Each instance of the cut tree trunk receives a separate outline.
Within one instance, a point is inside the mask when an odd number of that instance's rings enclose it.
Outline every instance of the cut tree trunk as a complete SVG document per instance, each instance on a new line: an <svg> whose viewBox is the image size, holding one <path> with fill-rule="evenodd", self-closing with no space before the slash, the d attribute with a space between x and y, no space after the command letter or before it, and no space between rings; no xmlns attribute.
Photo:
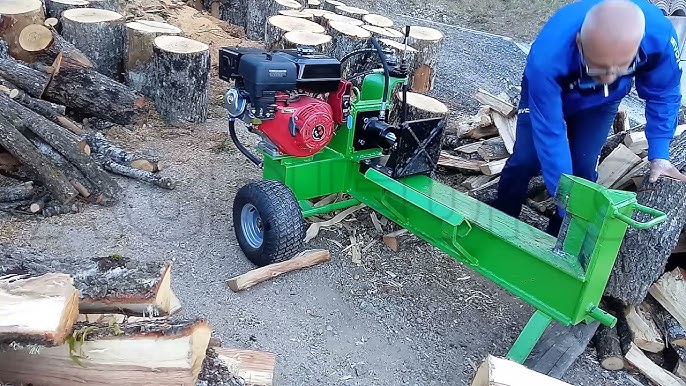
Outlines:
<svg viewBox="0 0 686 386"><path fill-rule="evenodd" d="M211 9L213 16L218 18L236 26L245 27L246 23L246 17L247 9L243 2L239 0L204 0L204 9ZM202 6L199 10L203 10Z"/></svg>
<svg viewBox="0 0 686 386"><path fill-rule="evenodd" d="M52 18L61 19L63 12L70 9L79 8L83 8L91 6L88 0L45 0L45 4L46 12L48 18Z"/></svg>
<svg viewBox="0 0 686 386"><path fill-rule="evenodd" d="M7 383L64 386L78 384L100 386L123 385L127 384L156 386L167 385L195 385L205 357L212 330L205 320L160 320L154 319L120 324L79 322L74 325L74 340L67 344L41 349L35 354L28 348L0 352L0 378Z"/></svg>
<svg viewBox="0 0 686 386"><path fill-rule="evenodd" d="M0 39L0 77L4 83L10 83L20 88L35 98L41 98L51 79L51 75L47 73L35 70L19 62L9 55L8 51L8 47L4 40Z"/></svg>
<svg viewBox="0 0 686 386"><path fill-rule="evenodd" d="M33 197L35 192L34 186L32 181L28 181L15 185L0 187L0 202L16 201L27 200Z"/></svg>
<svg viewBox="0 0 686 386"><path fill-rule="evenodd" d="M395 25L393 21L387 17L376 14L371 13L363 15L362 20L367 24L383 28L391 28Z"/></svg>
<svg viewBox="0 0 686 386"><path fill-rule="evenodd" d="M93 152L105 156L118 163L125 166L150 172L156 172L162 170L162 162L156 157L142 154L142 153L130 151L117 146L108 141L102 133L98 132L90 132L83 136Z"/></svg>
<svg viewBox="0 0 686 386"><path fill-rule="evenodd" d="M407 91L407 120L409 121L433 118L441 118L446 119L449 113L449 109L445 104L434 98L423 94ZM402 103L403 99L402 90L393 94L393 107L390 112L388 122L394 125L399 125L402 121Z"/></svg>
<svg viewBox="0 0 686 386"><path fill-rule="evenodd" d="M123 81L124 65L125 31L123 15L116 12L104 9L84 8L76 8L64 11L62 21L62 34L65 39L90 58L96 70L106 76L119 81Z"/></svg>
<svg viewBox="0 0 686 386"><path fill-rule="evenodd" d="M182 30L177 27L167 23L153 21L142 20L131 22L126 24L127 29L126 52L125 66L126 72L126 84L135 90L140 92L146 96L152 98L156 90L155 74L155 70L152 63L154 39L163 35L171 35L178 36L183 34Z"/></svg>
<svg viewBox="0 0 686 386"><path fill-rule="evenodd" d="M411 71L413 76L410 80L411 90L415 92L426 93L433 90L439 58L444 39L444 35L441 31L427 27L411 26L408 40L408 44L418 50L417 59L415 63L415 67Z"/></svg>
<svg viewBox="0 0 686 386"><path fill-rule="evenodd" d="M26 107L55 123L69 130L74 134L79 135L83 133L83 129L65 116L66 112L66 108L61 105L53 103L40 99L33 98L22 91L17 89L15 89L10 92L9 97Z"/></svg>
<svg viewBox="0 0 686 386"><path fill-rule="evenodd" d="M42 275L31 277L9 274L0 278L0 342L0 346L9 345L39 345L47 347L61 345L71 336L72 326L76 321L79 313L78 306L79 294L73 284L73 280L69 275L62 273L47 273Z"/></svg>
<svg viewBox="0 0 686 386"><path fill-rule="evenodd" d="M4 115L5 111L0 111L0 145L6 149L18 160L30 170L34 174L38 177L40 181L52 195L55 201L65 204L73 202L79 194L69 182L63 173L52 164L47 158L40 154L37 150L23 134L14 126L13 121L7 119Z"/></svg>
<svg viewBox="0 0 686 386"><path fill-rule="evenodd" d="M19 37L22 30L27 26L33 24L43 24L45 17L42 0L23 0L19 1L15 0L13 1L6 1L0 2L0 38L5 40L9 48L9 54L19 60L26 61L28 56L19 43Z"/></svg>
<svg viewBox="0 0 686 386"><path fill-rule="evenodd" d="M326 27L328 26L330 22L334 21L341 22L354 26L360 26L364 25L364 22L358 19L352 18L335 13L331 12L332 13L326 13L322 16L323 20L320 24Z"/></svg>
<svg viewBox="0 0 686 386"><path fill-rule="evenodd" d="M329 35L321 33L317 33L306 31L300 31L296 30L294 31L286 32L283 36L283 48L289 49L296 48L299 46L311 46L316 48L319 52L324 53L331 52L331 45L332 39Z"/></svg>
<svg viewBox="0 0 686 386"><path fill-rule="evenodd" d="M154 67L158 78L157 91L154 98L157 110L166 122L174 124L184 122L200 123L207 120L210 89L210 61L209 46L204 43L183 37L166 35L157 37L154 41Z"/></svg>
<svg viewBox="0 0 686 386"><path fill-rule="evenodd" d="M348 17L356 19L363 20L363 16L367 15L371 12L361 8L344 5L340 5L335 8L335 13Z"/></svg>
<svg viewBox="0 0 686 386"><path fill-rule="evenodd" d="M45 253L34 249L3 244L0 244L0 254L3 258L3 263L0 267L0 277L10 273L18 274L40 275L51 272L67 273L74 278L75 287L80 291L79 307L80 313L119 313L128 315L167 316L172 306L173 293L171 289L171 268L169 263L158 263L144 262L118 255L96 257L88 259Z"/></svg>
<svg viewBox="0 0 686 386"><path fill-rule="evenodd" d="M624 360L620 345L619 337L616 328L610 328L601 324L596 332L594 338L594 342L600 364L605 369L615 371L620 370L624 368Z"/></svg>
<svg viewBox="0 0 686 386"><path fill-rule="evenodd" d="M313 21L323 26L325 26L328 22L328 20L323 16L329 14L333 14L333 12L327 11L320 9L308 9L308 12L312 13L314 17Z"/></svg>
<svg viewBox="0 0 686 386"><path fill-rule="evenodd" d="M470 385L473 386L532 386L536 385L555 386L572 386L562 381L530 369L516 362L503 358L488 355L484 360L477 370Z"/></svg>
<svg viewBox="0 0 686 386"><path fill-rule="evenodd" d="M246 38L253 40L262 40L265 36L265 28L268 18L277 15L280 10L292 9L293 10L300 10L304 8L301 3L295 0L248 0L245 6L247 10L245 24Z"/></svg>
<svg viewBox="0 0 686 386"><path fill-rule="evenodd" d="M59 69L53 69L55 71L68 68L93 68L93 64L89 58L72 44L66 41L55 29L51 29L43 25L34 24L26 27L20 35L20 43L23 49L31 54L30 61L35 62L41 62L49 65L55 62L61 52Z"/></svg>
<svg viewBox="0 0 686 386"><path fill-rule="evenodd" d="M380 38L379 42L383 49L384 48L393 50L399 60L405 60L407 65L409 74L409 78L411 78L413 69L414 69L417 58L418 51L414 48L408 44L408 45L403 44L392 39ZM378 65L381 65L380 60L377 59Z"/></svg>
<svg viewBox="0 0 686 386"><path fill-rule="evenodd" d="M305 10L285 9L287 10L282 10L278 11L278 14L281 15L293 17L302 18L312 21L314 21L314 15L313 13L308 11L309 10Z"/></svg>
<svg viewBox="0 0 686 386"><path fill-rule="evenodd" d="M96 161L81 149L73 134L55 124L33 111L25 107L6 96L0 94L0 115L4 116L6 120L12 123L18 129L31 131L51 146L80 170L89 181L97 188L101 195L98 202L102 205L112 205L117 202L120 191L120 188L112 177L98 165Z"/></svg>
<svg viewBox="0 0 686 386"><path fill-rule="evenodd" d="M370 47L370 41L371 33L363 28L352 24L334 20L328 23L327 32L332 38L332 50L329 55L341 61L345 55L356 50ZM357 55L351 58L342 64L341 73L344 78L364 71L364 69L369 67L368 63L372 61L372 56L377 54L370 52L363 54Z"/></svg>
<svg viewBox="0 0 686 386"><path fill-rule="evenodd" d="M322 9L332 12L335 12L337 6L341 6L346 5L345 3L335 0L321 0L322 2Z"/></svg>
<svg viewBox="0 0 686 386"><path fill-rule="evenodd" d="M662 211L668 215L668 219L664 222L645 230L629 227L623 240L605 290L606 295L633 305L640 304L645 298L651 285L664 273L665 267L673 249L686 222L686 183L668 178L660 178L654 184L649 181L646 174L641 186L637 193L637 203ZM644 222L650 220L652 216L637 212L632 218Z"/></svg>
<svg viewBox="0 0 686 386"><path fill-rule="evenodd" d="M95 8L117 12L122 12L122 8L120 5L120 1L122 4L127 2L120 0L88 0L90 4L90 7Z"/></svg>
<svg viewBox="0 0 686 386"><path fill-rule="evenodd" d="M371 25L364 25L360 26L373 33L371 34L378 39L384 38L385 39L390 39L395 41L399 43L399 40L402 40L403 34L396 30L389 28L380 27Z"/></svg>
<svg viewBox="0 0 686 386"><path fill-rule="evenodd" d="M327 31L322 26L312 21L302 18L280 15L275 15L268 18L266 22L264 37L265 46L267 50L282 49L284 46L283 37L285 33L292 31L307 31L307 32L323 34Z"/></svg>

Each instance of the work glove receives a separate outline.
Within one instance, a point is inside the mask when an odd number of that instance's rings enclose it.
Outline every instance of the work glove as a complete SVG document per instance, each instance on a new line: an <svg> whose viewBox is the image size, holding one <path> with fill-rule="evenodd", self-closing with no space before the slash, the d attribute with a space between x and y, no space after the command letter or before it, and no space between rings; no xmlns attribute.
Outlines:
<svg viewBox="0 0 686 386"><path fill-rule="evenodd" d="M650 161L650 171L649 182L654 183L659 177L664 176L673 178L681 181L686 182L686 175L680 173L678 169L668 160L664 159L654 159Z"/></svg>

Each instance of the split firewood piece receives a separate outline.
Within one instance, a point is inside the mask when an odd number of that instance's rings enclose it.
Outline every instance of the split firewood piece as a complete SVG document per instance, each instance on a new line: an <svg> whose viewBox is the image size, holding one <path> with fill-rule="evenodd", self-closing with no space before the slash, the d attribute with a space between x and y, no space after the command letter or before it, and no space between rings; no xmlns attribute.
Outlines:
<svg viewBox="0 0 686 386"><path fill-rule="evenodd" d="M129 151L113 144L100 132L89 132L83 136L93 152L105 156L118 163L125 166L150 172L157 172L162 170L162 162L158 157L144 154L137 152Z"/></svg>
<svg viewBox="0 0 686 386"><path fill-rule="evenodd" d="M477 152L483 159L487 161L491 161L503 159L509 157L511 153L508 151L507 144L504 140L502 136L497 137L484 141L478 149Z"/></svg>
<svg viewBox="0 0 686 386"><path fill-rule="evenodd" d="M61 18L64 11L75 8L84 8L90 6L90 2L86 0L45 0L45 4L46 12L48 18L54 18L59 20Z"/></svg>
<svg viewBox="0 0 686 386"><path fill-rule="evenodd" d="M245 5L246 11L246 18L245 27L246 37L251 40L263 40L265 37L265 26L269 18L278 14L279 10L300 10L304 7L298 0L248 0Z"/></svg>
<svg viewBox="0 0 686 386"><path fill-rule="evenodd" d="M0 112L0 145L6 149L19 161L38 177L40 181L52 195L56 201L65 204L73 202L78 197L78 192L75 190L61 170L57 169L47 158L38 152L34 146L14 125L14 123L3 116L2 112Z"/></svg>
<svg viewBox="0 0 686 386"><path fill-rule="evenodd" d="M70 276L63 273L47 273L33 277L16 274L7 274L0 277L0 345L30 345L53 346L63 344L71 334L73 325L78 317L78 301L79 295Z"/></svg>
<svg viewBox="0 0 686 386"><path fill-rule="evenodd" d="M27 200L33 197L35 193L34 186L32 181L27 181L16 185L12 185L8 186L0 187L0 202Z"/></svg>
<svg viewBox="0 0 686 386"><path fill-rule="evenodd" d="M660 386L686 386L686 382L656 364L647 357L633 342L630 349L625 356L626 360L639 370L644 375L654 383Z"/></svg>
<svg viewBox="0 0 686 386"><path fill-rule="evenodd" d="M289 49L296 48L299 46L311 46L317 48L321 53L331 52L331 47L332 37L323 33L316 33L308 31L294 30L284 34L282 40L283 48Z"/></svg>
<svg viewBox="0 0 686 386"><path fill-rule="evenodd" d="M412 70L413 76L410 80L411 91L422 93L426 93L433 90L438 63L445 36L441 31L429 27L411 26L409 36L407 42L413 47L418 50L417 60L415 66Z"/></svg>
<svg viewBox="0 0 686 386"><path fill-rule="evenodd" d="M314 21L314 14L308 10L306 9L302 10L290 9L285 9L283 10L279 10L278 13L280 15L302 18L307 19L311 21Z"/></svg>
<svg viewBox="0 0 686 386"><path fill-rule="evenodd" d="M557 379L530 369L516 362L503 358L488 355L479 367L470 385L475 386L571 386L571 385Z"/></svg>
<svg viewBox="0 0 686 386"><path fill-rule="evenodd" d="M650 287L649 292L674 318L682 327L686 327L686 310L683 305L686 304L686 270L678 267L670 271L665 273L654 283Z"/></svg>
<svg viewBox="0 0 686 386"><path fill-rule="evenodd" d="M356 19L362 20L363 16L369 14L370 12L364 9L356 7L344 5L340 5L335 7L334 12L341 15Z"/></svg>
<svg viewBox="0 0 686 386"><path fill-rule="evenodd" d="M210 91L210 52L207 44L180 36L164 35L155 38L153 47L154 67L159 80L156 84L157 90L154 99L157 110L167 123L200 123L207 120Z"/></svg>
<svg viewBox="0 0 686 386"><path fill-rule="evenodd" d="M70 42L90 59L97 71L106 76L119 81L123 79L123 69L125 41L125 35L124 16L111 10L91 8L74 8L64 12L62 19L62 34L66 41Z"/></svg>
<svg viewBox="0 0 686 386"><path fill-rule="evenodd" d="M361 209L367 206L364 204L361 204L348 208L342 211L330 219L325 221L312 223L307 229L305 238L304 242L307 243L308 242L318 235L318 233L321 228L331 226L339 223L343 220L348 216L360 209Z"/></svg>
<svg viewBox="0 0 686 386"><path fill-rule="evenodd" d="M440 166L463 170L476 171L481 171L481 166L487 162L483 161L474 159L468 159L456 156L454 156L447 152L441 151L437 164Z"/></svg>
<svg viewBox="0 0 686 386"><path fill-rule="evenodd" d="M262 351L238 349L221 347L208 348L208 357L215 357L227 369L229 373L242 379L246 385L255 386L272 386L274 375L276 357L274 353Z"/></svg>
<svg viewBox="0 0 686 386"><path fill-rule="evenodd" d="M323 20L321 24L326 27L328 26L330 22L334 21L346 23L350 25L357 26L361 27L365 23L359 19L352 18L332 12L330 13L325 13L323 16Z"/></svg>
<svg viewBox="0 0 686 386"><path fill-rule="evenodd" d="M45 156L56 166L62 171L74 188L78 191L80 195L86 198L93 196L93 202L100 202L104 199L98 195L100 194L85 176L71 163L67 160L53 148L41 139L34 135L28 135L29 139L36 147L39 152ZM33 213L42 212L45 206L44 204L38 208L31 208L37 210Z"/></svg>
<svg viewBox="0 0 686 386"><path fill-rule="evenodd" d="M66 112L65 106L32 97L18 89L15 89L10 92L9 97L53 122L69 130L76 135L80 135L84 133L81 127L65 116Z"/></svg>
<svg viewBox="0 0 686 386"><path fill-rule="evenodd" d="M8 46L10 55L15 58L22 61L27 61L28 53L22 49L19 39L22 30L27 26L33 24L42 24L46 18L43 9L43 4L41 0L12 0L0 2L0 39L4 40Z"/></svg>
<svg viewBox="0 0 686 386"><path fill-rule="evenodd" d="M17 128L31 131L51 146L80 170L89 181L95 186L102 195L101 205L113 205L117 200L121 189L110 175L97 164L96 160L83 152L72 133L53 123L37 113L27 108L4 95L0 95L0 115L2 115Z"/></svg>
<svg viewBox="0 0 686 386"><path fill-rule="evenodd" d="M327 250L311 250L302 252L288 260L282 262L276 263L261 267L231 279L227 283L233 292L238 292L249 288L255 285L281 275L285 273L313 266L325 262L330 261L330 252Z"/></svg>
<svg viewBox="0 0 686 386"><path fill-rule="evenodd" d="M343 2L335 0L322 0L322 9L332 12L336 12L336 7L341 6L347 5Z"/></svg>
<svg viewBox="0 0 686 386"><path fill-rule="evenodd" d="M433 118L440 118L444 121L447 120L450 110L444 103L435 98L419 93L407 91L407 121L412 121ZM393 94L392 101L393 106L388 116L388 122L397 125L402 124L403 93L400 91Z"/></svg>
<svg viewBox="0 0 686 386"><path fill-rule="evenodd" d="M482 175L474 175L476 176L471 176L467 178L463 181L461 185L468 190L472 190L478 188L487 183L493 178L492 176Z"/></svg>
<svg viewBox="0 0 686 386"><path fill-rule="evenodd" d="M517 110L516 108L510 101L494 95L482 89L478 89L475 95L475 99L481 103L490 106L492 109L497 111L501 114L506 117L510 117L514 116Z"/></svg>
<svg viewBox="0 0 686 386"><path fill-rule="evenodd" d="M666 332L666 336L669 344L673 346L684 347L686 348L686 329L670 315L664 319L664 324Z"/></svg>
<svg viewBox="0 0 686 386"><path fill-rule="evenodd" d="M184 32L179 28L167 23L145 20L140 20L127 23L125 66L126 72L126 84L135 90L149 97L153 97L157 87L155 83L156 79L155 69L152 65L154 40L159 36L166 35L180 36Z"/></svg>
<svg viewBox="0 0 686 386"><path fill-rule="evenodd" d="M275 15L268 18L266 22L264 37L265 46L267 50L280 49L284 48L283 38L284 34L291 31L307 31L307 32L323 34L327 31L322 26L312 21L303 18L281 15Z"/></svg>
<svg viewBox="0 0 686 386"><path fill-rule="evenodd" d="M481 165L479 170L484 174L489 176L493 176L501 173L504 168L508 158L498 160L494 161L491 161Z"/></svg>
<svg viewBox="0 0 686 386"><path fill-rule="evenodd" d="M410 232L406 229L402 229L389 233L383 236L383 241L393 252L398 252L399 246L398 238L403 235L404 235Z"/></svg>
<svg viewBox="0 0 686 386"><path fill-rule="evenodd" d="M55 29L51 29L43 25L33 24L24 28L20 35L20 44L25 51L29 52L31 56L30 61L50 64L54 62L61 52L61 57L60 68L90 68L94 67L92 61L82 52L69 42L66 41Z"/></svg>
<svg viewBox="0 0 686 386"><path fill-rule="evenodd" d="M642 159L624 145L621 144L610 153L598 166L598 176L597 183L608 188L624 177L628 172L641 163Z"/></svg>
<svg viewBox="0 0 686 386"><path fill-rule="evenodd" d="M79 309L81 313L119 313L131 315L144 315L153 316L168 315L172 304L171 277L171 265L167 263L155 263L138 261L125 256L117 255L104 256L87 259L71 257L42 252L29 248L0 244L0 252L4 260L0 268L0 276L10 273L17 273L35 276L50 272L63 272L74 278L75 287L80 291Z"/></svg>
<svg viewBox="0 0 686 386"><path fill-rule="evenodd" d="M212 329L204 319L190 320L151 320L121 323L75 323L71 342L55 347L41 348L36 354L27 348L0 352L0 377L4 381L19 384L26 384L64 386L76 383L92 385L120 385L124 383L155 386L176 384L183 385L195 385L205 357Z"/></svg>
<svg viewBox="0 0 686 386"><path fill-rule="evenodd" d="M628 306L625 311L625 316L635 344L642 350L657 353L661 352L665 347L665 342L657 325L651 314L650 306L646 302L635 306Z"/></svg>
<svg viewBox="0 0 686 386"><path fill-rule="evenodd" d="M380 15L372 13L367 13L362 16L362 20L367 24L383 28L391 28L395 25L393 21L387 17Z"/></svg>
<svg viewBox="0 0 686 386"><path fill-rule="evenodd" d="M500 136L504 142L507 153L512 154L514 149L514 144L516 140L516 134L517 116L507 117L503 115L497 110L493 110L491 114L492 119L493 123L496 127Z"/></svg>

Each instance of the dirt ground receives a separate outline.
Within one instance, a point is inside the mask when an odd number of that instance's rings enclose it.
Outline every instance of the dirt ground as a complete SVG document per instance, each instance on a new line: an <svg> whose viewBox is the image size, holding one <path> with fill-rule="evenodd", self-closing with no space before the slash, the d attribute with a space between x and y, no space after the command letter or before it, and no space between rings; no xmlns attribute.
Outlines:
<svg viewBox="0 0 686 386"><path fill-rule="evenodd" d="M109 139L133 149L151 149L163 156L165 167L164 174L178 179L178 188L168 191L122 177L117 180L126 188L122 202L112 208L88 207L80 213L49 218L4 215L0 220L0 241L35 247L54 253L88 257L115 253L148 261L173 261L172 285L183 306L182 316L207 318L224 346L272 351L277 355L274 385L302 386L325 385L468 385L477 367L487 354L504 355L532 313L532 308L413 235L403 239L401 251L394 253L383 244L381 236L395 229L391 223L378 233L371 224L369 209L362 209L337 226L324 229L307 247L330 249L332 260L319 266L281 276L238 294L229 290L225 280L255 268L243 257L235 239L231 212L233 196L240 187L261 175L226 139L227 129L219 96L228 84L213 78L214 97L211 119L205 124L183 127L168 127L152 123L129 130L117 127L105 132ZM368 4L369 9L399 5L399 12L525 39L530 40L548 15L561 4L557 1L479 0L419 2L406 0ZM611 373L600 368L590 347L562 379L576 385L634 385L639 378L625 372ZM196 37L212 44L212 50L227 42L226 36L212 27L210 33L199 27ZM358 265L351 260L350 236L354 235L364 252ZM256 138L241 128L238 136L247 144L254 145Z"/></svg>

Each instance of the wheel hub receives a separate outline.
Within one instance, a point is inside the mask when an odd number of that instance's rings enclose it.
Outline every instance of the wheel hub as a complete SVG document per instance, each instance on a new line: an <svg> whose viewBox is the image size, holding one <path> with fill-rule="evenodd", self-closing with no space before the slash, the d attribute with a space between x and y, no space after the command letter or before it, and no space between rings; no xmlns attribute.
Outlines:
<svg viewBox="0 0 686 386"><path fill-rule="evenodd" d="M243 206L241 213L241 226L244 238L252 248L259 248L263 242L263 223L259 212L255 206L248 203Z"/></svg>

